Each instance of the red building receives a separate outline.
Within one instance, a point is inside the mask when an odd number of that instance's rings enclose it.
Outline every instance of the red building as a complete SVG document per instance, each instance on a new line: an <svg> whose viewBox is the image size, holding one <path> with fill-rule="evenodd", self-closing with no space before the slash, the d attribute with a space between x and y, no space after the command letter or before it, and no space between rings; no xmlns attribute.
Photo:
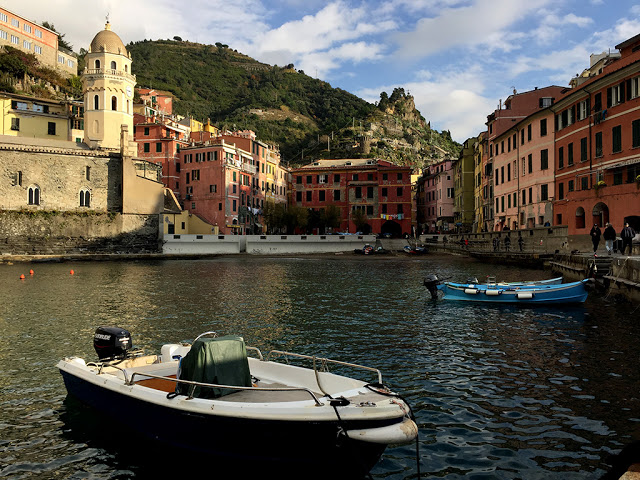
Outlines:
<svg viewBox="0 0 640 480"><path fill-rule="evenodd" d="M189 135L187 129L166 117L151 115L134 114L134 139L137 143L138 149L137 157L162 166L162 180L165 186L171 189L177 197L180 191L178 151L189 144Z"/></svg>
<svg viewBox="0 0 640 480"><path fill-rule="evenodd" d="M292 170L292 205L320 211L330 205L339 206L341 221L340 230L355 233L357 229L354 220L355 211L360 210L366 218L367 224L359 229L364 233L386 233L398 236L411 233L411 210L412 206L411 177L412 168L407 166L399 166L383 160L369 159L330 159L316 161L308 165Z"/></svg>
<svg viewBox="0 0 640 480"><path fill-rule="evenodd" d="M142 100L145 104L158 111L159 114L168 115L172 115L172 105L173 97L170 92L160 91L151 89L140 88L136 90Z"/></svg>
<svg viewBox="0 0 640 480"><path fill-rule="evenodd" d="M556 102L552 108L555 114L555 150L556 166L555 170L556 196L554 204L555 224L568 224L569 235L587 234L594 223L601 227L609 221L619 233L627 220L637 232L640 228L640 136L640 34L616 46L621 56L609 56L602 67L581 76L573 83L577 85Z"/></svg>

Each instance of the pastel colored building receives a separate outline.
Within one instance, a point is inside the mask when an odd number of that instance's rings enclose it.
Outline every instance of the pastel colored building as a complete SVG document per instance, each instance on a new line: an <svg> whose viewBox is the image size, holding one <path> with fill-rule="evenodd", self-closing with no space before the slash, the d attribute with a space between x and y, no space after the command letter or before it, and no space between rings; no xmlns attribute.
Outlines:
<svg viewBox="0 0 640 480"><path fill-rule="evenodd" d="M189 145L189 132L187 128L174 121L169 117L155 114L148 116L135 113L134 118L134 139L137 144L137 157L162 166L162 183L173 192L176 197L180 198L180 191L179 150Z"/></svg>
<svg viewBox="0 0 640 480"><path fill-rule="evenodd" d="M489 157L486 170L492 167L494 188L494 219L493 230L527 228L552 222L552 205L554 193L553 179L554 165L553 142L554 136L551 105L568 89L554 86L511 95L505 102L504 106L488 116L487 124L489 131Z"/></svg>
<svg viewBox="0 0 640 480"><path fill-rule="evenodd" d="M168 92L145 88L137 88L136 90L143 103L148 105L157 112L158 115L172 115L173 95L169 92Z"/></svg>
<svg viewBox="0 0 640 480"><path fill-rule="evenodd" d="M455 197L453 171L453 160L447 159L424 168L423 176L418 181L416 186L417 196L417 217L422 233L446 232L454 228L454 219L453 210Z"/></svg>
<svg viewBox="0 0 640 480"><path fill-rule="evenodd" d="M554 203L554 223L568 225L569 235L586 235L595 223L602 228L609 221L619 234L625 222L629 222L636 231L640 230L640 113L640 34L617 45L620 56L608 56L599 69L581 78L579 84L559 99L552 108L555 115L555 150L556 160L555 179L556 197Z"/></svg>
<svg viewBox="0 0 640 480"><path fill-rule="evenodd" d="M14 94L0 93L0 108L2 108L2 126L0 134L18 137L39 138L61 141L66 141L70 140L69 116L67 112L67 103L58 101Z"/></svg>
<svg viewBox="0 0 640 480"><path fill-rule="evenodd" d="M354 233L358 230L354 221L355 212L359 210L366 219L366 225L359 230L363 233L375 233L399 236L411 233L411 213L412 201L411 178L412 168L407 166L399 166L383 160L373 159L323 159L291 170L292 182L292 194L291 205L319 211L331 205L337 206L340 210L341 223L339 230Z"/></svg>
<svg viewBox="0 0 640 480"><path fill-rule="evenodd" d="M474 176L475 150L477 138L470 138L465 141L459 157L453 165L454 191L454 205L453 209L454 223L459 232L471 232L475 221L474 214Z"/></svg>

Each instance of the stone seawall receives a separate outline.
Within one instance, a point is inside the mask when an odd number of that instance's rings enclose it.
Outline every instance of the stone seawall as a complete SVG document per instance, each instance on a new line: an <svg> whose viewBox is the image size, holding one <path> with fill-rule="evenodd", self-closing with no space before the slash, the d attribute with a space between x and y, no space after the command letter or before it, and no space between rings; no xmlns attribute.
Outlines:
<svg viewBox="0 0 640 480"><path fill-rule="evenodd" d="M0 255L59 255L77 253L125 253L158 252L158 227L159 217L155 215L126 215L110 213L86 212L81 213L40 210L36 211L0 211Z"/></svg>

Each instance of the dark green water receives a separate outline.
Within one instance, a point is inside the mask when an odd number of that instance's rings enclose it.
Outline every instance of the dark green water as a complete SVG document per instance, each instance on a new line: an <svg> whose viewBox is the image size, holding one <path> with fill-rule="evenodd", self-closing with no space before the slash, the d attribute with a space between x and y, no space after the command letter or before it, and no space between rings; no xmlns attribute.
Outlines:
<svg viewBox="0 0 640 480"><path fill-rule="evenodd" d="M164 343L191 340L204 330L241 334L247 342L265 352L275 348L359 363L380 368L386 381L414 406L420 429L421 478L467 479L598 479L606 470L605 458L640 437L640 400L639 383L640 308L593 294L583 307L522 309L432 302L422 284L424 275L435 272L462 280L469 276L495 275L503 280L548 278L548 272L491 266L453 257L359 257L347 255L324 258L278 258L240 257L189 261L0 265L0 478L31 479L67 478L76 479L174 478L151 467L148 458L135 457L115 443L100 441L100 432L87 426L88 417L76 418L76 406L64 401L67 394L55 365L61 357L75 355L93 359L92 334L98 325L115 325L130 329L135 345L153 353ZM407 479L416 477L414 445L389 448L372 472L373 478ZM179 458L162 458L165 466L181 462Z"/></svg>

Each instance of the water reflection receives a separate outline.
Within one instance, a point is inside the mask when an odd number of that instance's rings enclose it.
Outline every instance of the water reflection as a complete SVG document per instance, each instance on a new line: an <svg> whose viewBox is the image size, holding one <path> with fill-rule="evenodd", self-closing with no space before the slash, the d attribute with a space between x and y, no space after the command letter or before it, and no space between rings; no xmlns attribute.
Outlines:
<svg viewBox="0 0 640 480"><path fill-rule="evenodd" d="M19 281L24 265L0 266L0 326L3 342L0 358L0 477L50 478L53 471L66 478L142 478L148 466L134 458L118 461L121 452L92 439L91 431L77 430L66 404L62 381L54 366L65 355L95 357L90 340L97 325L117 325L131 330L135 345L155 352L165 342L188 341L205 330L239 334L265 352L274 348L324 356L379 367L386 382L400 390L415 409L420 428L422 473L425 478L578 479L599 477L607 467L603 462L609 453L640 437L639 376L637 347L640 342L640 328L634 306L592 295L584 306L548 309L433 302L421 283L429 272L460 279L486 276L488 271L502 281L551 277L548 272L482 265L468 259L450 257L378 258L339 256L323 258L268 258L240 257L190 261L59 264L36 265L34 277ZM374 478L405 479L415 477L414 448L407 446L390 448L373 471Z"/></svg>

